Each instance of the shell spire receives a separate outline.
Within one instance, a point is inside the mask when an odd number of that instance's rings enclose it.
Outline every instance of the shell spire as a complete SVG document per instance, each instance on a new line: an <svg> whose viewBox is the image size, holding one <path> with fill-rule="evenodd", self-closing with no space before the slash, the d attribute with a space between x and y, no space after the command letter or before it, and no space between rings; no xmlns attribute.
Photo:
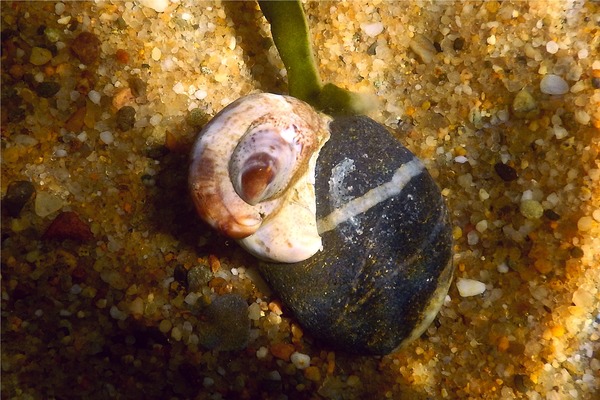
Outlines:
<svg viewBox="0 0 600 400"><path fill-rule="evenodd" d="M319 151L329 137L328 126L330 118L315 111L307 104L292 97L261 93L241 98L227 106L203 129L192 150L189 174L189 187L197 212L205 221L225 235L235 239L250 252L261 259L279 262L298 262L309 258L321 248L321 240L316 227L316 201L314 195L314 171Z"/></svg>

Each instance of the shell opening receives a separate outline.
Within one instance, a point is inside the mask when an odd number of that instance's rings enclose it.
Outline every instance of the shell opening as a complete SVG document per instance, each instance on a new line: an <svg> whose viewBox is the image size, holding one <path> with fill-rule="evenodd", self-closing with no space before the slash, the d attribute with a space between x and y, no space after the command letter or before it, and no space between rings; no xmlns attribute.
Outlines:
<svg viewBox="0 0 600 400"><path fill-rule="evenodd" d="M247 204L254 205L278 197L287 187L293 178L296 168L297 160L302 150L302 144L290 139L290 131L293 127L282 128L275 126L261 126L249 130L242 138L233 152L229 165L229 175L235 191Z"/></svg>
<svg viewBox="0 0 600 400"><path fill-rule="evenodd" d="M248 161L249 166L241 173L241 185L239 194L245 201L251 205L255 205L263 199L267 190L274 179L275 171L278 168L274 165L276 161L271 158L268 154L260 153L249 158Z"/></svg>

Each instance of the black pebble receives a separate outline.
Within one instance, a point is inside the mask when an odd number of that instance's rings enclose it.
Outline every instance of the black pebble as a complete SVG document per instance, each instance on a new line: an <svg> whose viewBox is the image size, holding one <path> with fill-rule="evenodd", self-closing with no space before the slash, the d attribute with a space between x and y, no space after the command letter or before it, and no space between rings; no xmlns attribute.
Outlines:
<svg viewBox="0 0 600 400"><path fill-rule="evenodd" d="M2 208L10 217L17 217L25 205L33 195L35 192L35 188L31 182L27 181L13 181L8 186L6 195L2 200Z"/></svg>
<svg viewBox="0 0 600 400"><path fill-rule="evenodd" d="M463 49L465 44L465 39L461 37L459 37L455 39L453 43L453 48L455 51L459 51Z"/></svg>
<svg viewBox="0 0 600 400"><path fill-rule="evenodd" d="M583 250L579 247L575 246L570 250L571 257L578 259L578 258L582 258L585 254Z"/></svg>
<svg viewBox="0 0 600 400"><path fill-rule="evenodd" d="M545 211L544 209L544 216L550 220L553 221L557 221L560 219L560 215L558 214L554 211L550 209L546 209Z"/></svg>
<svg viewBox="0 0 600 400"><path fill-rule="evenodd" d="M501 179L507 182L516 180L518 178L517 171L512 167L506 164L499 162L494 165L494 166L495 171Z"/></svg>
<svg viewBox="0 0 600 400"><path fill-rule="evenodd" d="M130 106L124 106L118 110L116 117L117 128L123 132L128 131L134 127L135 121L135 115L136 113L134 108Z"/></svg>
<svg viewBox="0 0 600 400"><path fill-rule="evenodd" d="M592 81L592 86L597 89L599 89L600 87L600 77L593 77L591 81Z"/></svg>
<svg viewBox="0 0 600 400"><path fill-rule="evenodd" d="M39 84L36 88L36 92L39 96L44 98L48 98L52 97L57 94L61 87L59 83L51 81L47 82L43 82Z"/></svg>
<svg viewBox="0 0 600 400"><path fill-rule="evenodd" d="M188 271L183 265L179 264L174 268L173 278L178 282L178 283L187 288L188 284Z"/></svg>
<svg viewBox="0 0 600 400"><path fill-rule="evenodd" d="M388 354L407 340L422 323L423 312L434 298L441 302L447 291L453 271L451 259L452 239L448 213L439 189L427 171L423 169L411 178L400 192L377 204L350 220L341 223L335 229L322 233L323 249L308 260L293 264L260 263L260 270L271 287L304 328L314 338L332 347L357 354ZM321 151L317 161L315 190L317 202L317 219L323 218L341 206L347 199L360 197L372 189L389 182L399 167L418 160L390 134L385 127L366 117L339 117L330 124L331 137ZM353 167L343 175L344 199L340 199L336 189L331 189L333 170L338 171L350 161Z"/></svg>

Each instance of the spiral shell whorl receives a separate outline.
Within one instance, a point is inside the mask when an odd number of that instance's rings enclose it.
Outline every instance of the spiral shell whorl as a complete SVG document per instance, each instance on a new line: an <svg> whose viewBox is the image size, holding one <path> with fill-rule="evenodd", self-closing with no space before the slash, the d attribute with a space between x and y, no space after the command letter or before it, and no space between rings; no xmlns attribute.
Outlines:
<svg viewBox="0 0 600 400"><path fill-rule="evenodd" d="M259 258L279 262L297 262L309 258L321 248L321 241L316 228L314 186L314 170L319 150L329 137L328 128L329 118L314 111L308 104L291 97L263 93L246 96L232 103L220 112L203 130L193 148L189 173L189 186L197 211L204 220L222 233L239 241L242 246Z"/></svg>

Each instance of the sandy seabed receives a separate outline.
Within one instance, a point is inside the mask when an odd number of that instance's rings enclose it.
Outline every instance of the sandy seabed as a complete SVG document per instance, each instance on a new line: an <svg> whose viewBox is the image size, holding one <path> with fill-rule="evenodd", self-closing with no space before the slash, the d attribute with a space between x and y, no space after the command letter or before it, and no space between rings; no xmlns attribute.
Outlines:
<svg viewBox="0 0 600 400"><path fill-rule="evenodd" d="M286 72L270 37L269 27L255 2L149 1L2 2L2 302L2 397L9 399L129 398L266 399L457 399L593 399L600 392L600 4L596 1L440 1L308 2L304 3L322 79L377 99L369 116L389 127L399 140L422 159L444 194L452 214L456 275L438 318L422 337L397 353L382 357L356 357L321 346L305 333L256 273L256 262L230 241L216 235L196 218L186 191L187 155L195 135L211 116L238 97L257 91L286 93ZM226 334L232 322L209 319L204 312L215 299L232 293L246 301L241 313L251 325L246 338ZM484 292L465 297L454 283L483 285Z"/></svg>

